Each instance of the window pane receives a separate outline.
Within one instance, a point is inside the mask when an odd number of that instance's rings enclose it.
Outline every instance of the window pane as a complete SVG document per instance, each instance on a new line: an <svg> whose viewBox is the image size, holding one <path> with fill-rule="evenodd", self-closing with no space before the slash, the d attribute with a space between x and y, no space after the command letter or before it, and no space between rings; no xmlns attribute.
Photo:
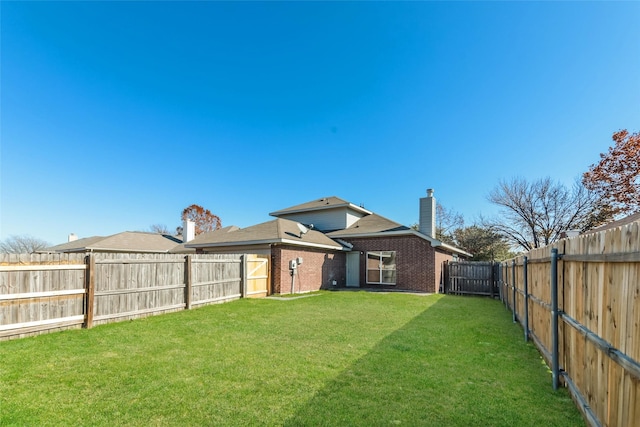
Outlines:
<svg viewBox="0 0 640 427"><path fill-rule="evenodd" d="M382 273L382 282L384 283L395 284L396 282L396 274L395 270L384 270Z"/></svg>
<svg viewBox="0 0 640 427"><path fill-rule="evenodd" d="M367 270L367 281L369 282L376 283L380 283L380 272L377 268L376 270Z"/></svg>
<svg viewBox="0 0 640 427"><path fill-rule="evenodd" d="M382 262L382 268L386 270L395 270L396 266L396 253L393 251L388 251L383 253Z"/></svg>
<svg viewBox="0 0 640 427"><path fill-rule="evenodd" d="M378 253L367 253L367 268L370 269L378 269L380 264L380 254Z"/></svg>

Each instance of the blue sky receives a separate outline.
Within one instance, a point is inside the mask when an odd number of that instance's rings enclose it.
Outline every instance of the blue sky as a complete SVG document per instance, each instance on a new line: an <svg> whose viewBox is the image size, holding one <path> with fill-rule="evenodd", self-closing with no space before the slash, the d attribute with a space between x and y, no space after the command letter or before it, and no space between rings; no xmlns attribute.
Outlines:
<svg viewBox="0 0 640 427"><path fill-rule="evenodd" d="M220 216L224 225L248 226L271 219L268 212L334 194L408 226L418 220L418 200L431 187L440 203L463 214L468 223L497 211L485 198L499 180L518 176L533 180L547 176L569 185L607 150L614 130L640 131L640 2L182 2L1 2L0 135L0 237L27 234L61 244L72 231L81 237L147 229L153 224L179 225L181 209L196 202Z"/></svg>

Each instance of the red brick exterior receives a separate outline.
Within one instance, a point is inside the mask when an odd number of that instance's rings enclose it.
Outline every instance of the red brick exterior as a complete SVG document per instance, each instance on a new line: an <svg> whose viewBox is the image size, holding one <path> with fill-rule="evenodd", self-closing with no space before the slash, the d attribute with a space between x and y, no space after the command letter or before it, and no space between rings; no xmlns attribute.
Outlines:
<svg viewBox="0 0 640 427"><path fill-rule="evenodd" d="M283 245L272 246L271 252L272 284L272 293L280 293L284 294L291 293L292 278L290 272L289 261L300 257L304 260L299 267L295 278L295 292L307 292L322 289L333 288L332 281L336 280L336 287L344 287L346 282L346 257L344 252L330 252L314 249Z"/></svg>
<svg viewBox="0 0 640 427"><path fill-rule="evenodd" d="M367 238L354 238L344 239L353 245L353 249L362 253L360 260L360 286L368 288L391 289L434 293L439 291L439 287L442 261L453 257L436 251L429 242L416 236L399 236L397 237ZM367 251L396 251L396 285L366 284L366 255Z"/></svg>

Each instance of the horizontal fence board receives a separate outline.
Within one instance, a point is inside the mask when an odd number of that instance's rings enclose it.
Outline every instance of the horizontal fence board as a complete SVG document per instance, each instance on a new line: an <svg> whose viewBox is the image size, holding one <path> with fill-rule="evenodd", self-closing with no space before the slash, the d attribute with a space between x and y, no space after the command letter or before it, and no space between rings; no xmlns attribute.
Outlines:
<svg viewBox="0 0 640 427"><path fill-rule="evenodd" d="M574 262L590 262L613 263L627 263L640 262L640 252L630 252L626 253L622 252L623 253L595 254L568 254L562 255L562 260Z"/></svg>
<svg viewBox="0 0 640 427"><path fill-rule="evenodd" d="M231 263L233 264L237 264L241 263L241 259L201 259L195 258L191 261L194 263L198 263L202 264L213 263L227 264Z"/></svg>
<svg viewBox="0 0 640 427"><path fill-rule="evenodd" d="M160 312L164 312L170 310L183 309L185 305L183 304L174 304L160 307L141 310L138 310L127 312L114 313L105 315L96 315L94 318L95 321L110 320L121 318L128 318L134 316L138 316Z"/></svg>
<svg viewBox="0 0 640 427"><path fill-rule="evenodd" d="M10 331L20 330L21 333L28 332L32 332L43 327L56 327L71 324L81 324L84 320L84 315L76 315L67 317L43 320L5 325L0 325L0 333Z"/></svg>
<svg viewBox="0 0 640 427"><path fill-rule="evenodd" d="M227 295L225 296L207 299L205 300L195 301L194 300L193 305L203 305L211 303L219 302L229 300L233 300L241 298L242 295L239 293L237 294Z"/></svg>
<svg viewBox="0 0 640 427"><path fill-rule="evenodd" d="M96 260L96 264L104 265L107 264L179 264L184 263L184 259L169 259L165 260L155 259L102 259L100 260Z"/></svg>
<svg viewBox="0 0 640 427"><path fill-rule="evenodd" d="M82 270L86 269L86 265L82 264L67 264L59 265L37 264L31 264L29 265L0 265L0 272L21 271L41 271L64 270Z"/></svg>
<svg viewBox="0 0 640 427"><path fill-rule="evenodd" d="M199 287L213 285L231 283L238 283L242 280L239 276L238 278L234 278L221 280L208 281L204 282L193 283L191 287Z"/></svg>
<svg viewBox="0 0 640 427"><path fill-rule="evenodd" d="M184 289L185 285L183 284L178 284L174 285L170 285L138 288L120 289L94 292L96 297L113 295L126 294L136 293L157 291L179 289Z"/></svg>
<svg viewBox="0 0 640 427"><path fill-rule="evenodd" d="M5 300L15 300L37 298L44 298L62 296L83 294L86 293L86 289L74 289L70 290L49 291L39 292L35 292L16 294L10 294L0 295L0 301Z"/></svg>

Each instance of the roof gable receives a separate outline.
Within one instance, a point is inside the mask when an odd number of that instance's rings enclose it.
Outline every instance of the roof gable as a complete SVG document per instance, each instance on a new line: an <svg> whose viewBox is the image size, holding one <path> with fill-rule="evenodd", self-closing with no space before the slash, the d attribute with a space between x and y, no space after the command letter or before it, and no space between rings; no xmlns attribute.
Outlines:
<svg viewBox="0 0 640 427"><path fill-rule="evenodd" d="M334 196L320 198L304 203L270 213L269 215L278 217L289 214L304 212L324 210L346 207L358 213L367 215L373 213L360 206L355 205L345 200Z"/></svg>

